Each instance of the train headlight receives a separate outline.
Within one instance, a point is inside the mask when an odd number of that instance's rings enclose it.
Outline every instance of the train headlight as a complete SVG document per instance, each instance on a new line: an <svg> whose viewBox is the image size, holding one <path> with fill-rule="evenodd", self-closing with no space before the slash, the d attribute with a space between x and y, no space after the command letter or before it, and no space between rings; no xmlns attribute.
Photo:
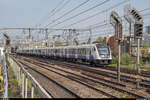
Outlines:
<svg viewBox="0 0 150 100"><path fill-rule="evenodd" d="M110 56L108 55L101 55L102 58L108 58Z"/></svg>
<svg viewBox="0 0 150 100"><path fill-rule="evenodd" d="M101 55L102 58L106 57L104 56L106 55Z"/></svg>

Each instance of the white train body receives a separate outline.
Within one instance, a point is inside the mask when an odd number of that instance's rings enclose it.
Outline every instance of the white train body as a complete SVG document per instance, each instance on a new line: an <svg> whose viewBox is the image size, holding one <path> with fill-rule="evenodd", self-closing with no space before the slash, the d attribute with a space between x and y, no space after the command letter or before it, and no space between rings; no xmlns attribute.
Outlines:
<svg viewBox="0 0 150 100"><path fill-rule="evenodd" d="M69 46L54 47L42 48L37 48L23 49L17 50L17 54L31 55L40 56L44 56L54 58L60 59L59 58L65 59L76 60L74 61L79 60L86 61L91 63L102 64L102 65L105 64L110 64L112 59L111 51L110 50L109 46L102 44L90 44L88 45Z"/></svg>

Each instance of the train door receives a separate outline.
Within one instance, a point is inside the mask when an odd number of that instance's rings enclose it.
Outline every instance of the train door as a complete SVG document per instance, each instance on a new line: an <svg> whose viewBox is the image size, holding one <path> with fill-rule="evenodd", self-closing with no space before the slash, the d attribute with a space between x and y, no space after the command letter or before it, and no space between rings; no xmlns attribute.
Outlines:
<svg viewBox="0 0 150 100"><path fill-rule="evenodd" d="M90 49L93 49L91 50L92 52L91 54L95 60L97 55L96 48L96 46L94 46Z"/></svg>

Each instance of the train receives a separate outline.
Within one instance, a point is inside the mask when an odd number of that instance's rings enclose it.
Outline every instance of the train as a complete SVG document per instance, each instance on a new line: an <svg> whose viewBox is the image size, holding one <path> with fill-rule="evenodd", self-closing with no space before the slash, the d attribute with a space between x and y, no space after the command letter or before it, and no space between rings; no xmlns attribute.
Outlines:
<svg viewBox="0 0 150 100"><path fill-rule="evenodd" d="M37 56L48 57L54 59L63 59L69 61L67 60L72 61L78 62L77 61L79 60L83 62L89 62L90 64L105 65L111 64L112 58L112 56L110 48L108 45L100 43L96 43L97 44L76 45L78 46L66 46L54 47L38 48L31 48L17 49L16 53L19 55L24 55Z"/></svg>

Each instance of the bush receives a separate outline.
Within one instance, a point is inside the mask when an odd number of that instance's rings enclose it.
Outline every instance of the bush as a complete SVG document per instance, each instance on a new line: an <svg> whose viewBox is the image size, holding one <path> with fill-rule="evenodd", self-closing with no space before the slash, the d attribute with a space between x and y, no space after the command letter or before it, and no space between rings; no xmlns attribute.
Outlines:
<svg viewBox="0 0 150 100"><path fill-rule="evenodd" d="M122 55L121 58L121 64L125 65L129 65L130 64L131 58L129 54L127 53L126 53Z"/></svg>
<svg viewBox="0 0 150 100"><path fill-rule="evenodd" d="M118 62L117 57L112 56L112 64L117 64L117 60Z"/></svg>

